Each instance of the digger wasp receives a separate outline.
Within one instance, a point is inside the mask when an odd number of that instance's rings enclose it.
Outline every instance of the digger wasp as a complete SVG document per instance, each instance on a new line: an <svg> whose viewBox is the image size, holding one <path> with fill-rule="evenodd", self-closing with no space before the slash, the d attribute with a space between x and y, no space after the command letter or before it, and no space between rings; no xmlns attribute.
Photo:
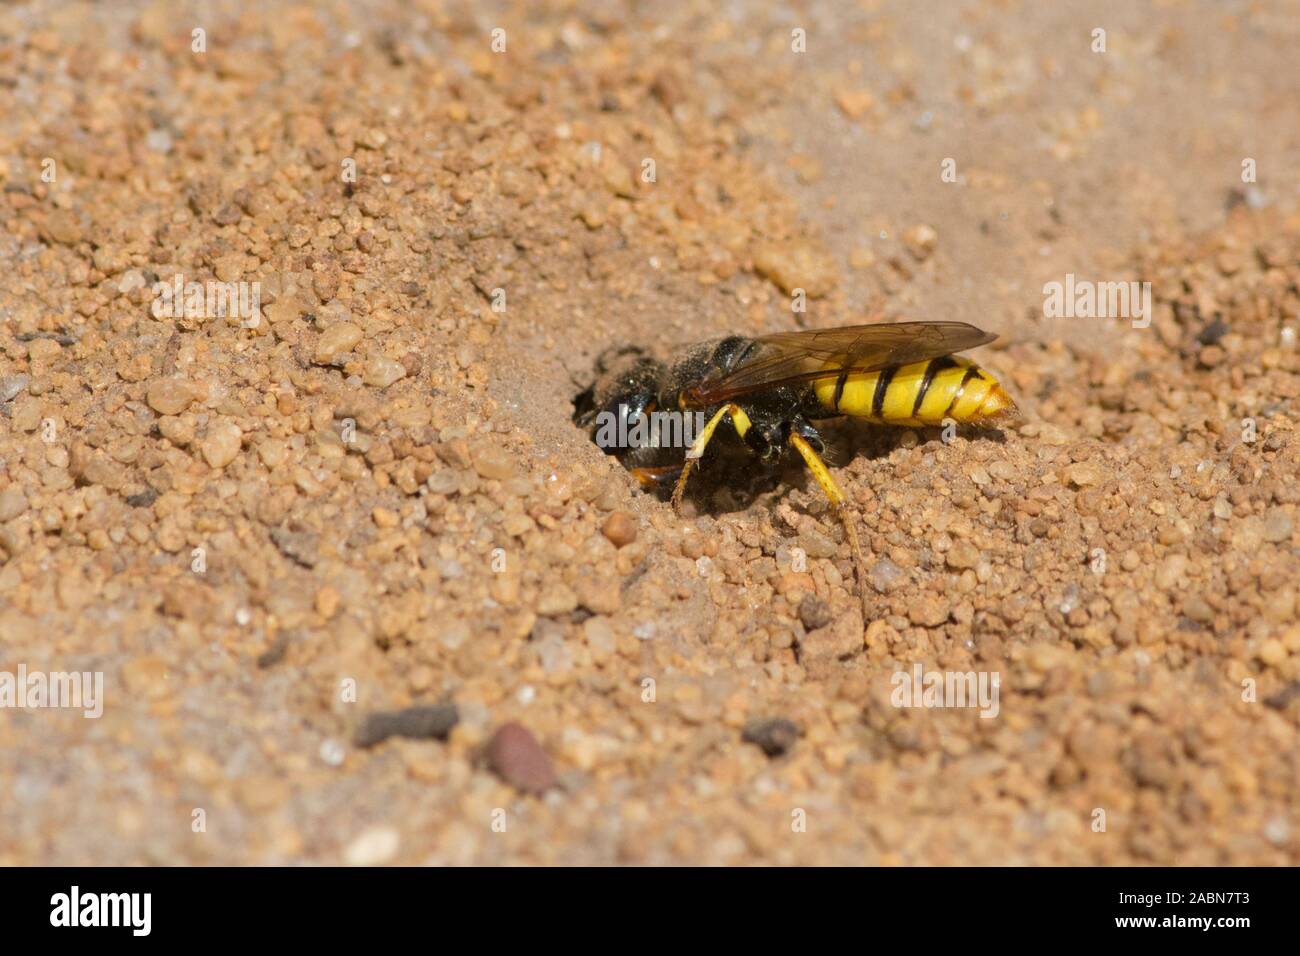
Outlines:
<svg viewBox="0 0 1300 956"><path fill-rule="evenodd" d="M689 477L721 424L729 424L755 456L768 463L793 450L803 459L843 524L854 557L860 595L864 592L864 560L847 500L822 457L826 446L813 421L847 415L877 424L922 427L952 421L990 427L1009 422L1019 415L1014 401L989 371L955 353L987 344L997 337L960 321L885 323L779 333L753 338L735 335L686 347L665 363L638 347L618 347L598 359L596 381L576 402L575 422L591 431L594 440L624 463L645 488L654 488L673 480L672 505L678 509ZM700 426L679 428L683 415ZM617 440L633 434L637 441Z"/></svg>

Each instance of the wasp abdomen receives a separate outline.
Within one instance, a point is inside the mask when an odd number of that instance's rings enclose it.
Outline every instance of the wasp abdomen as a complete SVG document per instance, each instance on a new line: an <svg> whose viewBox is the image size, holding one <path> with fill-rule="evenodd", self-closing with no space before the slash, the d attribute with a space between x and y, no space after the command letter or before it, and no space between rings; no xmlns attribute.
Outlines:
<svg viewBox="0 0 1300 956"><path fill-rule="evenodd" d="M817 399L830 413L855 416L886 424L917 426L939 425L946 419L961 422L989 424L1014 415L1017 410L1011 398L991 374L969 360L952 356L942 356L926 361L891 367L868 373L840 373L834 377L818 380L812 385Z"/></svg>

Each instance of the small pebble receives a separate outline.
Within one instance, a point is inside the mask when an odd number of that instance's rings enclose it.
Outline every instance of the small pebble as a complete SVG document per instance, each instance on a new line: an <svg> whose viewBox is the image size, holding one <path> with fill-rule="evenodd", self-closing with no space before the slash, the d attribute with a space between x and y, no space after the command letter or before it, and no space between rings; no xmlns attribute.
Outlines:
<svg viewBox="0 0 1300 956"><path fill-rule="evenodd" d="M1288 654L1282 642L1276 639L1269 639L1262 644L1259 650L1258 655L1261 662L1269 666L1278 666L1287 659Z"/></svg>
<svg viewBox="0 0 1300 956"><path fill-rule="evenodd" d="M615 511L609 515L602 525L602 533L616 547L621 548L635 541L638 533L638 529L636 523L630 515L622 511Z"/></svg>
<svg viewBox="0 0 1300 956"><path fill-rule="evenodd" d="M341 322L327 328L319 337L313 356L313 362L322 365L330 365L341 355L351 351L363 339L363 333L360 327L350 322Z"/></svg>
<svg viewBox="0 0 1300 956"><path fill-rule="evenodd" d="M362 747L371 747L391 737L396 736L418 739L434 739L445 740L458 721L458 712L455 704L442 704L417 706L395 711L380 711L367 714L354 738L356 745Z"/></svg>
<svg viewBox="0 0 1300 956"><path fill-rule="evenodd" d="M973 568L978 564L981 556L979 549L969 542L964 540L959 540L953 544L947 553L945 559L948 566L953 569L958 570Z"/></svg>
<svg viewBox="0 0 1300 956"><path fill-rule="evenodd" d="M19 374L0 377L0 404L12 401L29 383L30 377L25 374Z"/></svg>
<svg viewBox="0 0 1300 956"><path fill-rule="evenodd" d="M798 612L801 621L808 630L815 630L825 626L830 623L833 617L830 605L824 599L813 594L808 594L800 602Z"/></svg>
<svg viewBox="0 0 1300 956"><path fill-rule="evenodd" d="M378 866L389 862L398 854L401 844L400 833L392 827L380 825L366 828L350 841L343 853L344 862L350 866Z"/></svg>
<svg viewBox="0 0 1300 956"><path fill-rule="evenodd" d="M499 728L493 735L487 746L487 757L490 767L507 783L524 793L540 793L555 786L557 778L550 759L532 734L520 724L508 723Z"/></svg>
<svg viewBox="0 0 1300 956"><path fill-rule="evenodd" d="M926 627L938 627L946 622L950 613L949 603L940 596L931 594L923 594L910 603L907 612L909 620L918 625Z"/></svg>
<svg viewBox="0 0 1300 956"><path fill-rule="evenodd" d="M820 298L830 293L838 283L838 271L833 258L824 247L809 240L801 239L783 242L765 243L755 250L753 258L755 269L773 282L789 296L801 288L808 298Z"/></svg>
<svg viewBox="0 0 1300 956"><path fill-rule="evenodd" d="M746 742L756 745L769 757L783 756L792 749L800 736L799 727L793 722L784 718L755 718L746 722L742 731L742 739Z"/></svg>
<svg viewBox="0 0 1300 956"><path fill-rule="evenodd" d="M478 441L470 448L470 457L476 472L484 479L506 480L515 476L515 465L511 455L495 441Z"/></svg>
<svg viewBox="0 0 1300 956"><path fill-rule="evenodd" d="M346 757L346 749L341 742L333 738L327 738L321 742L319 749L319 755L322 761L328 765L334 767L342 766Z"/></svg>
<svg viewBox="0 0 1300 956"><path fill-rule="evenodd" d="M23 513L28 508L28 499L21 488L15 485L0 492L0 523L6 522Z"/></svg>
<svg viewBox="0 0 1300 956"><path fill-rule="evenodd" d="M211 468L221 469L231 463L239 453L242 440L242 434L239 428L231 422L217 425L210 429L200 446L201 453Z"/></svg>
<svg viewBox="0 0 1300 956"><path fill-rule="evenodd" d="M363 379L368 386L379 388L386 388L406 376L406 370L402 363L382 355L370 356L366 363Z"/></svg>
<svg viewBox="0 0 1300 956"><path fill-rule="evenodd" d="M544 591L538 601L537 610L538 614L547 617L558 617L572 613L578 606L578 600L574 591L565 585L557 583Z"/></svg>
<svg viewBox="0 0 1300 956"><path fill-rule="evenodd" d="M888 558L879 558L868 571L868 578L872 587L879 593L887 593L900 587L907 581L907 573L901 568Z"/></svg>
<svg viewBox="0 0 1300 956"><path fill-rule="evenodd" d="M934 228L928 225L922 224L910 228L904 231L902 238L904 244L913 258L920 262L926 260L933 252L937 245L938 235Z"/></svg>
<svg viewBox="0 0 1300 956"><path fill-rule="evenodd" d="M146 399L150 407L156 412L162 415L178 415L185 411L194 399L193 388L189 382L174 378L158 379L150 385L146 394Z"/></svg>
<svg viewBox="0 0 1300 956"><path fill-rule="evenodd" d="M1092 462L1080 462L1069 466L1065 471L1065 478L1067 482L1075 487L1082 488L1100 484L1105 479L1105 472L1100 466Z"/></svg>

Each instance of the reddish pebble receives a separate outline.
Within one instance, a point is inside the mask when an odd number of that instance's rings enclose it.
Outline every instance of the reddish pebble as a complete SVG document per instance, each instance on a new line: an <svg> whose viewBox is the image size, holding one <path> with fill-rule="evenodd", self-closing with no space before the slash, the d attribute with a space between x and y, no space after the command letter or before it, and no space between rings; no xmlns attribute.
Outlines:
<svg viewBox="0 0 1300 956"><path fill-rule="evenodd" d="M550 759L532 734L524 727L516 723L508 723L498 729L488 744L487 755L490 767L505 781L521 791L529 793L540 793L556 785L557 780Z"/></svg>

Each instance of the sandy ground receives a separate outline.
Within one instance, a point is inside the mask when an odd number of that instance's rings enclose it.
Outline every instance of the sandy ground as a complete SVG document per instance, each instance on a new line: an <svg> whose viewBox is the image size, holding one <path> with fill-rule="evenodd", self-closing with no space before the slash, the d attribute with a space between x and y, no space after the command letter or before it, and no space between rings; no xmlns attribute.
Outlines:
<svg viewBox="0 0 1300 956"><path fill-rule="evenodd" d="M1238 2L733 4L81 3L51 1L0 6L0 673L101 672L103 716L31 706L0 710L0 863L782 863L829 864L1294 863L1300 852L1300 625L1297 620L1300 327L1300 87L1294 5ZM837 476L855 502L871 572L864 620L842 531L800 469L708 466L680 516L637 484L569 420L603 348L859 322L870 316L965 319L1003 336L977 357L1001 376L1025 412L1022 425L992 436L835 426ZM1153 320L1044 317L1044 282L1149 280ZM895 674L924 670L999 676L999 711L894 707ZM154 282L258 283L261 317L157 313ZM433 704L419 719L372 715ZM792 287L810 295L806 313L791 312Z"/></svg>

